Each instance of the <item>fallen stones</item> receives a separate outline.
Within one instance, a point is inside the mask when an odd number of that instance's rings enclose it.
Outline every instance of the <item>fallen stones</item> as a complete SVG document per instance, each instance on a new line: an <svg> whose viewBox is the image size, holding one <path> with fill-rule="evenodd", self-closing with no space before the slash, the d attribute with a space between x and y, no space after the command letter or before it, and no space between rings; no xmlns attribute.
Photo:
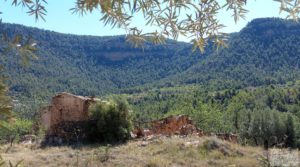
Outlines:
<svg viewBox="0 0 300 167"><path fill-rule="evenodd" d="M166 118L144 123L150 125L150 129L144 129L140 127L135 128L133 132L133 136L137 138L145 138L143 139L153 138L153 136L167 136L178 135L180 136L195 135L200 137L205 136L215 136L219 138L220 139L228 141L235 143L237 143L238 139L237 135L229 133L225 133L209 134L204 132L196 127L193 123L193 122L188 116L184 115L180 115L178 116L171 116ZM190 143L186 144L189 145Z"/></svg>
<svg viewBox="0 0 300 167"><path fill-rule="evenodd" d="M177 135L188 135L195 134L200 136L204 135L204 132L194 126L191 119L187 118L189 117L185 115L181 115L177 116L172 116L162 119L149 122L150 126L150 128L149 129L137 128L132 132L137 136L137 138L145 137L153 135L162 135L166 136Z"/></svg>
<svg viewBox="0 0 300 167"><path fill-rule="evenodd" d="M38 142L38 137L35 135L25 135L21 137L19 142L22 144L27 144L28 145L33 144Z"/></svg>
<svg viewBox="0 0 300 167"><path fill-rule="evenodd" d="M216 136L220 139L232 142L233 143L237 143L238 141L238 136L236 134L228 133L217 133Z"/></svg>
<svg viewBox="0 0 300 167"><path fill-rule="evenodd" d="M140 146L145 147L150 144L148 143L150 142L145 141L142 141L140 145Z"/></svg>
<svg viewBox="0 0 300 167"><path fill-rule="evenodd" d="M198 147L200 143L200 141L198 140L194 140L196 141L192 141L186 142L182 145L185 147L190 147L190 146L194 147Z"/></svg>

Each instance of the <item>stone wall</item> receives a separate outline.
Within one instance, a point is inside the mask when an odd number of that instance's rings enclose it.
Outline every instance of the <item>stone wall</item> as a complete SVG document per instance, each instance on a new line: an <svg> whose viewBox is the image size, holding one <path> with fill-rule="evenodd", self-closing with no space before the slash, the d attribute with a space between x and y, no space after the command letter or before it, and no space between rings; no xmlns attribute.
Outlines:
<svg viewBox="0 0 300 167"><path fill-rule="evenodd" d="M49 136L58 136L58 137L66 133L62 130L65 128L60 128L59 126L67 122L72 122L74 123L79 122L83 122L88 120L88 109L91 104L97 101L101 100L89 97L78 96L71 94L63 92L64 93L60 93L52 98L50 105L46 107L41 110L41 122L42 126L46 129L46 134Z"/></svg>

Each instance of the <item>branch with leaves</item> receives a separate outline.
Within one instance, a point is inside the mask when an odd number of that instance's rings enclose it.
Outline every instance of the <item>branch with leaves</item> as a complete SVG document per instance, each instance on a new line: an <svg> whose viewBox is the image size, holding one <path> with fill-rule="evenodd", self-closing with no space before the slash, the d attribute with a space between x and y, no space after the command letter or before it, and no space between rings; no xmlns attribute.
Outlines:
<svg viewBox="0 0 300 167"><path fill-rule="evenodd" d="M23 35L19 34L17 34L11 37L9 37L3 28L2 22L0 19L0 39L6 43L7 45L5 48L4 53L1 53L4 55L11 51L17 54L21 57L22 63L24 65L28 65L30 59L37 59L39 58L35 55L35 53L37 50L36 45L37 47L37 43L33 40L31 36L25 37Z"/></svg>
<svg viewBox="0 0 300 167"><path fill-rule="evenodd" d="M37 59L37 56L35 55L35 51L37 51L36 45L37 45L31 37L26 37L25 39L22 35L18 34L12 37L10 37L4 32L2 24L0 19L0 40L4 42L4 52L0 54L0 56L6 55L9 52L13 52L19 55L20 55L22 62L23 66L28 64L30 59ZM10 111L12 111L11 100L7 94L8 89L6 85L5 86L5 82L7 78L2 74L3 72L3 64L0 64L0 129L5 128L4 123L13 120L14 114Z"/></svg>
<svg viewBox="0 0 300 167"><path fill-rule="evenodd" d="M7 95L7 88L5 84L2 82L5 80L3 76L1 76L0 79L0 129L5 128L3 122L4 122L8 121L12 119L13 115L11 111L12 108L10 99Z"/></svg>
<svg viewBox="0 0 300 167"><path fill-rule="evenodd" d="M35 17L36 21L40 18L45 21L45 17L47 12L45 6L47 3L47 1L45 0L12 0L12 6L22 6L24 8L25 6L28 10L27 13Z"/></svg>
<svg viewBox="0 0 300 167"><path fill-rule="evenodd" d="M191 39L195 49L199 48L202 53L210 40L219 47L224 45L226 40L226 34L222 33L222 29L225 25L222 25L216 15L222 10L227 10L229 14L231 12L235 22L236 22L245 17L248 11L244 8L249 0L175 0L76 0L74 8L71 8L72 13L83 15L96 11L100 13L101 20L104 24L125 29L127 34L128 40L130 42L136 47L141 47L145 41L150 41L156 44L164 43L166 38L178 39L179 35ZM29 15L34 15L37 21L40 17L43 21L47 11L45 7L47 0L12 0L12 5L26 7ZM300 10L300 0L272 0L281 4L280 11L287 13L287 17L298 21ZM137 26L133 25L134 19L137 15L141 15L145 21L145 25ZM143 32L144 26L149 26L157 28L154 32Z"/></svg>

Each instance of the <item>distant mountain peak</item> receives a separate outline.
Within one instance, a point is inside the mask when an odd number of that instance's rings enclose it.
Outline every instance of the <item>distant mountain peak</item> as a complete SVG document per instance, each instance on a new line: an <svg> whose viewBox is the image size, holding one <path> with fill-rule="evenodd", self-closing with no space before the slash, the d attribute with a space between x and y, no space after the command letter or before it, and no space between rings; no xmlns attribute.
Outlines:
<svg viewBox="0 0 300 167"><path fill-rule="evenodd" d="M300 24L292 20L290 20L279 18L257 18L248 23L246 27L241 30L240 33L242 35L250 35L255 37L264 38L276 37L290 35L300 35Z"/></svg>

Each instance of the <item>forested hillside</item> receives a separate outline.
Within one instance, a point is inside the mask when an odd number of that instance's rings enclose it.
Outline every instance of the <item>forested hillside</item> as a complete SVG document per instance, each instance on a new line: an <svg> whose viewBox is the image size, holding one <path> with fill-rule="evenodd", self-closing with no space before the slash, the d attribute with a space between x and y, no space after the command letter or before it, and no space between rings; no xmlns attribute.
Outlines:
<svg viewBox="0 0 300 167"><path fill-rule="evenodd" d="M161 118L170 115L186 114L192 118L198 127L207 132L234 132L238 134L242 143L249 144L271 146L283 142L289 147L300 147L299 105L300 101L300 24L291 21L273 18L254 20L238 33L229 34L228 47L217 50L212 46L208 47L204 54L193 52L190 44L169 40L163 45L154 45L147 42L143 48L133 48L124 36L105 37L83 36L64 34L16 25L8 24L3 25L4 30L10 36L17 34L31 36L37 44L37 60L30 60L30 65L24 67L19 56L12 51L6 52L5 42L1 41L1 50L3 54L1 60L10 90L10 94L14 100L14 110L20 118L32 119L35 112L39 110L41 105L56 93L64 91L80 95L103 96L109 97L114 96L124 96L133 110L133 117L136 122Z"/></svg>
<svg viewBox="0 0 300 167"><path fill-rule="evenodd" d="M31 36L36 42L38 46L38 60L31 60L29 66L25 68L18 62L18 58L13 54L1 58L1 64L5 64L5 70L9 78L10 94L17 98L26 97L44 98L51 97L54 93L64 91L84 95L101 95L122 92L126 93L145 88L178 86L183 85L202 85L203 89L218 90L230 88L242 88L250 86L255 86L275 84L284 84L288 81L293 81L300 78L299 64L300 60L300 24L291 21L273 18L252 20L244 29L237 33L230 34L227 43L228 47L217 50L209 46L203 55L198 52L192 53L192 45L185 43L168 40L166 44L162 45L145 44L143 48L133 48L126 40L124 36L105 37L83 36L64 34L11 24L4 24L4 29L9 35L20 34Z"/></svg>
<svg viewBox="0 0 300 167"><path fill-rule="evenodd" d="M1 64L5 64L5 70L9 78L10 91L13 96L24 97L39 97L43 98L51 96L56 92L67 91L75 94L88 95L102 95L107 93L118 92L119 89L129 87L151 83L166 77L183 71L187 69L192 65L201 60L204 56L196 53L192 55L191 48L188 44L169 40L166 44L162 45L145 44L143 48L134 48L126 40L124 36L104 37L82 36L63 34L10 24L4 24L4 31L10 35L15 34L21 34L31 36L37 44L38 48L37 56L39 60L31 60L28 67L22 67L22 63L17 62L21 59L10 53L9 56L1 57Z"/></svg>
<svg viewBox="0 0 300 167"><path fill-rule="evenodd" d="M199 128L207 132L220 132L237 133L240 138L240 142L246 144L271 146L274 144L282 142L291 142L289 147L300 146L300 126L299 122L300 116L300 82L298 81L285 85L252 87L241 89L228 89L220 91L206 91L201 88L194 86L190 86L167 88L163 88L149 91L146 93L139 93L126 96L134 111L134 118L138 121L145 122L172 115L189 115ZM285 136L292 136L285 140Z"/></svg>
<svg viewBox="0 0 300 167"><path fill-rule="evenodd" d="M300 24L291 21L273 18L266 19L264 18L251 21L247 26L238 33L233 33L227 43L228 47L215 52L208 57L205 61L198 62L186 71L174 77L168 79L172 81L177 81L181 84L186 84L197 83L213 89L236 88L242 88L248 86L256 86L274 84L283 84L288 81L292 81L300 78Z"/></svg>

